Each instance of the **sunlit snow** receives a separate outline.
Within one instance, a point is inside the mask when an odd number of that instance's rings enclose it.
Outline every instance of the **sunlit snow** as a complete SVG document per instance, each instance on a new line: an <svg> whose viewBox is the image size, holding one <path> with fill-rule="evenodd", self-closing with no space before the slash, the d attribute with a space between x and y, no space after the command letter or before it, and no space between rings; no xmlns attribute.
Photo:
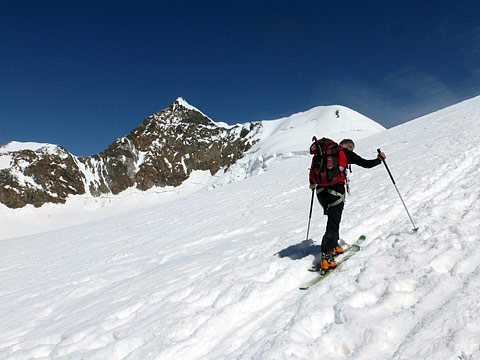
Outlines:
<svg viewBox="0 0 480 360"><path fill-rule="evenodd" d="M480 173L480 98L475 98L386 131L375 131L360 140L361 131L349 132L343 129L325 129L301 120L297 129L294 119L278 121L244 160L245 166L263 158L263 171L252 171L232 182L232 175L242 164L212 178L208 172L197 172L180 188L158 189L145 193L131 190L111 198L72 197L66 204L14 210L0 207L0 224L5 231L0 244L0 359L8 359L340 359L480 359L480 241L480 202L478 184ZM357 141L356 152L366 158L374 158L378 147L387 154L387 162L419 230L415 233L383 165L368 170L353 166L350 191L343 217L340 237L349 244L364 233L367 238L361 251L321 283L304 292L298 286L316 275L307 271L320 242L326 222L318 203L314 204L311 231L312 244L305 240L311 192L308 188L309 146L312 135L326 135L336 138L350 137ZM279 257L284 249L294 249L294 256ZM348 111L342 108L340 118Z"/></svg>

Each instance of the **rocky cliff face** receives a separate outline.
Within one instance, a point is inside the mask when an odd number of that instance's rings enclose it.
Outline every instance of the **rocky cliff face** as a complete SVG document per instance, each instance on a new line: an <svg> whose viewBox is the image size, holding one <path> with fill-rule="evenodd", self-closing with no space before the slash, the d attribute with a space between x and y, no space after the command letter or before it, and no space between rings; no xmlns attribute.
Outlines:
<svg viewBox="0 0 480 360"><path fill-rule="evenodd" d="M107 193L117 194L126 189L134 186L141 190L147 190L154 186L177 186L187 179L193 170L209 170L212 175L221 170L226 169L236 162L255 142L254 138L261 128L261 124L257 123L227 127L220 126L196 109L186 103L183 99L179 98L168 108L150 116L138 127L126 136L118 139L103 152L92 157L77 157L71 154L63 147L46 144L34 149L11 151L8 145L0 148L0 202L12 208L18 208L30 204L38 207L47 202L63 203L69 195L90 193L95 196Z"/></svg>
<svg viewBox="0 0 480 360"><path fill-rule="evenodd" d="M64 202L67 197L72 194L85 194L85 176L79 169L78 160L63 147L50 145L46 145L35 150L27 149L16 151L9 151L0 154L3 163L9 162L9 167L0 169L0 202L12 208L18 208L30 203L39 206L47 202Z"/></svg>

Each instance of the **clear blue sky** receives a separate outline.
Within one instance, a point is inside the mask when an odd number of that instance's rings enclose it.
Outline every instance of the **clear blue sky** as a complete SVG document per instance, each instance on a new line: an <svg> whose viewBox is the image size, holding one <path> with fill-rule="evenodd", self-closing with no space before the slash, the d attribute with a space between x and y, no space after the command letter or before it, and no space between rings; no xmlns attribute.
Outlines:
<svg viewBox="0 0 480 360"><path fill-rule="evenodd" d="M389 127L480 94L480 1L352 1L181 1L46 1L1 1L0 9L0 145L12 140L45 142L63 145L76 155L92 155L103 150L118 137L125 135L151 114L165 108L180 95L215 120L232 123L278 118L320 105L341 104L354 109Z"/></svg>

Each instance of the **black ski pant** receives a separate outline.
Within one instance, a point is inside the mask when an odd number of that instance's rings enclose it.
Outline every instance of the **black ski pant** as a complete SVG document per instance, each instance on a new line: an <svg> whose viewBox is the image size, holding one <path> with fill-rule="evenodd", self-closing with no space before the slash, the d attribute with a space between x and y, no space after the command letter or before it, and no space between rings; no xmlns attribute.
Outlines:
<svg viewBox="0 0 480 360"><path fill-rule="evenodd" d="M324 210L324 214L328 216L325 234L322 239L322 252L325 253L333 252L334 248L338 246L339 234L339 230L344 204L345 190L343 184L338 184L331 187L317 188L317 197L321 205ZM332 194L333 192L337 194Z"/></svg>

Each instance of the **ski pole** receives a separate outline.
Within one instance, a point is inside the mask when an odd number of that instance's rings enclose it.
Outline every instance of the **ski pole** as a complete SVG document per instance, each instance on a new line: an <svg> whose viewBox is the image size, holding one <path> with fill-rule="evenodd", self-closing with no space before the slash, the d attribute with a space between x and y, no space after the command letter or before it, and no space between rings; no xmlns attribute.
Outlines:
<svg viewBox="0 0 480 360"><path fill-rule="evenodd" d="M400 198L410 220L411 221L414 228L412 230L416 232L418 229L418 227L416 227L410 214L402 197L400 193L393 177L389 169L385 160L381 155L381 150L379 149L377 149L378 154L379 154L383 161L382 161L385 166L388 173L397 192Z"/></svg>
<svg viewBox="0 0 480 360"><path fill-rule="evenodd" d="M312 189L312 194L310 207L309 218L307 232L306 240L308 240L309 236L310 223L311 221L312 213L314 198L315 189Z"/></svg>

